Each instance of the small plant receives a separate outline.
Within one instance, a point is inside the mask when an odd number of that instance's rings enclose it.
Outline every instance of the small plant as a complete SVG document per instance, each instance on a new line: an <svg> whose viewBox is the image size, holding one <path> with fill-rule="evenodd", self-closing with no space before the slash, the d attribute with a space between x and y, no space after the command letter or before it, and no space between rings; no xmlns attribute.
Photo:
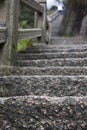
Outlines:
<svg viewBox="0 0 87 130"><path fill-rule="evenodd" d="M27 20L25 20L21 22L20 25L23 29L26 28L27 28Z"/></svg>
<svg viewBox="0 0 87 130"><path fill-rule="evenodd" d="M27 41L29 40L23 40L17 44L17 51L19 52L25 50L25 49L30 47L31 45L32 47L32 40Z"/></svg>
<svg viewBox="0 0 87 130"><path fill-rule="evenodd" d="M76 35L71 33L69 34L64 34L64 37L74 37Z"/></svg>

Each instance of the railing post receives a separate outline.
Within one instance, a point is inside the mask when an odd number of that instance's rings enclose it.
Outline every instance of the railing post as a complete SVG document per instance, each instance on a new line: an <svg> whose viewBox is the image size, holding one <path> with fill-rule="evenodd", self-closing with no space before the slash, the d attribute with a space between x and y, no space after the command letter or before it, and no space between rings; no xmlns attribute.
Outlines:
<svg viewBox="0 0 87 130"><path fill-rule="evenodd" d="M47 0L39 0L39 2L43 8L44 10L43 14L42 27L42 41L45 42L46 42L46 26L47 14L46 1Z"/></svg>
<svg viewBox="0 0 87 130"><path fill-rule="evenodd" d="M41 5L43 8L43 14L41 14L35 13L35 27L41 27L42 29L42 35L41 40L42 42L46 42L46 28L47 24L46 26L47 22L47 11L46 4L46 0L38 0Z"/></svg>
<svg viewBox="0 0 87 130"><path fill-rule="evenodd" d="M42 20L42 14L35 12L34 23L34 28L42 28L41 22ZM35 42L41 42L41 37L37 37L36 39L35 37Z"/></svg>
<svg viewBox="0 0 87 130"><path fill-rule="evenodd" d="M5 0L4 1L0 1L0 26L5 26L6 20L6 7L7 1Z"/></svg>
<svg viewBox="0 0 87 130"><path fill-rule="evenodd" d="M13 65L15 61L16 55L16 51L17 39L18 33L17 35L18 29L18 16L19 0L3 0L6 1L6 25L7 29L6 42L2 47L0 51L0 65Z"/></svg>

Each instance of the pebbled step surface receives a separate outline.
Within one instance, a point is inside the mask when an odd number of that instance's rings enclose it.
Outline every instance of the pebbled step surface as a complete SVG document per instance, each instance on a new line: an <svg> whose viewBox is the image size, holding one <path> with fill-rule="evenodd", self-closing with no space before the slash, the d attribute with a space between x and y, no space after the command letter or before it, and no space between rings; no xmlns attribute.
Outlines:
<svg viewBox="0 0 87 130"><path fill-rule="evenodd" d="M63 50L72 49L70 50L75 49L73 50L78 49L76 50L83 49L87 49L87 43L85 44L58 44L54 45L56 44L52 45L50 44L48 45L44 44L46 45L40 44L41 45L38 44L34 45L24 51L32 49L31 50L31 51L34 50L44 50L42 51L47 50L51 50L49 49L54 50L59 50L62 49Z"/></svg>
<svg viewBox="0 0 87 130"><path fill-rule="evenodd" d="M66 49L62 48L58 48L54 47L56 48L51 48L50 50L49 48L47 49L42 48L44 49L39 48L41 49L35 48L29 48L20 52L21 53L41 53L44 52L42 53L49 52L53 53L60 52L83 52L87 51L87 47L80 48L82 47L78 48L64 48Z"/></svg>
<svg viewBox="0 0 87 130"><path fill-rule="evenodd" d="M2 130L6 129L13 130L87 130L87 97L69 97L57 98L34 96L26 96L24 97L14 97L4 98L0 98L0 127Z"/></svg>
<svg viewBox="0 0 87 130"><path fill-rule="evenodd" d="M87 44L87 40L84 39L80 37L51 37L50 42L50 43L54 45L55 44L60 44L58 45L65 44L66 45L67 44L71 44L72 45L77 44L75 45L80 44Z"/></svg>
<svg viewBox="0 0 87 130"><path fill-rule="evenodd" d="M18 54L18 58L19 62L17 64L21 66L27 66L25 67L0 67L0 123L0 130L87 130L87 66L86 68L87 60L87 42L81 42L77 43L78 39L69 41L70 39L64 40L66 39L53 39L54 45L33 45L32 48ZM60 41L61 45L58 45Z"/></svg>
<svg viewBox="0 0 87 130"><path fill-rule="evenodd" d="M87 52L63 52L59 53L42 53L38 54L40 53L34 54L36 53L30 54L18 54L18 59L21 60L32 60L43 59L47 59L60 58L87 58Z"/></svg>
<svg viewBox="0 0 87 130"><path fill-rule="evenodd" d="M24 67L22 66L29 67L33 67L31 66L36 67L53 67L51 66L58 67L64 67L65 66L70 67L68 66L74 67L79 66L80 67L87 66L87 58L72 58L60 59L62 58L58 59L57 58L55 59L50 59L52 60L47 59L33 60L18 60L17 62L17 66Z"/></svg>
<svg viewBox="0 0 87 130"><path fill-rule="evenodd" d="M0 75L3 76L1 75L5 76L4 75L10 76L8 75L20 75L18 76L23 75L27 75L25 76L29 75L27 76L32 75L64 75L62 76L67 75L87 75L87 67L0 67Z"/></svg>
<svg viewBox="0 0 87 130"><path fill-rule="evenodd" d="M0 76L0 97L4 97L15 96L34 95L39 95L43 96L42 95L54 97L53 96L61 97L59 96L86 96L87 94L87 76L51 76L45 75L47 76Z"/></svg>

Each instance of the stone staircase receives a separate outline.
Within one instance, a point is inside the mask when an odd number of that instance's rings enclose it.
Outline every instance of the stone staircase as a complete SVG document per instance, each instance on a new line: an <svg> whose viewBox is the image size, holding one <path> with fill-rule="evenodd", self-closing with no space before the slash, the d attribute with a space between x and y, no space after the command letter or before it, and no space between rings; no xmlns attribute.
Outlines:
<svg viewBox="0 0 87 130"><path fill-rule="evenodd" d="M73 41L66 44L66 42L62 42L58 43L59 39L55 38L51 40L52 44L48 45L34 45L30 48L18 54L17 66L13 67L0 67L0 122L0 130L87 130L87 43ZM55 42L55 44L52 43Z"/></svg>

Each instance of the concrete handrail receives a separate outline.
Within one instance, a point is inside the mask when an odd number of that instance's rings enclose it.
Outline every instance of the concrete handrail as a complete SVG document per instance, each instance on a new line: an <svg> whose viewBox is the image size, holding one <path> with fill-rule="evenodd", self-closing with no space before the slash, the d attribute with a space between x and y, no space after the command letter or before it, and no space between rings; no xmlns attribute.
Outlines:
<svg viewBox="0 0 87 130"><path fill-rule="evenodd" d="M4 0L2 3L0 0L0 20L1 18L0 25L1 25L0 30L0 35L1 39L0 40L0 45L2 42L5 43L1 49L2 49L0 53L0 65L13 65L15 63L16 51L17 42L24 39L29 39L34 38L41 39L42 42L46 42L46 29L47 23L46 6L46 0ZM18 26L18 17L20 13L20 5L25 6L29 9L32 9L35 13L35 24L33 29L19 29Z"/></svg>
<svg viewBox="0 0 87 130"><path fill-rule="evenodd" d="M18 41L24 40L25 39L29 39L39 37L41 37L41 28L36 28L38 29L33 28L35 29L19 29L18 32L19 32L18 35Z"/></svg>
<svg viewBox="0 0 87 130"><path fill-rule="evenodd" d="M43 8L37 1L33 0L21 0L21 2L25 5L26 5L27 8L29 8L29 7L35 11L40 12L38 13L43 13L44 9L43 11Z"/></svg>
<svg viewBox="0 0 87 130"><path fill-rule="evenodd" d="M59 14L58 11L55 11L55 12L47 16L48 20L48 22L52 22L56 17L58 17Z"/></svg>
<svg viewBox="0 0 87 130"><path fill-rule="evenodd" d="M5 27L0 27L0 44L7 42L6 41L6 34L7 28Z"/></svg>

